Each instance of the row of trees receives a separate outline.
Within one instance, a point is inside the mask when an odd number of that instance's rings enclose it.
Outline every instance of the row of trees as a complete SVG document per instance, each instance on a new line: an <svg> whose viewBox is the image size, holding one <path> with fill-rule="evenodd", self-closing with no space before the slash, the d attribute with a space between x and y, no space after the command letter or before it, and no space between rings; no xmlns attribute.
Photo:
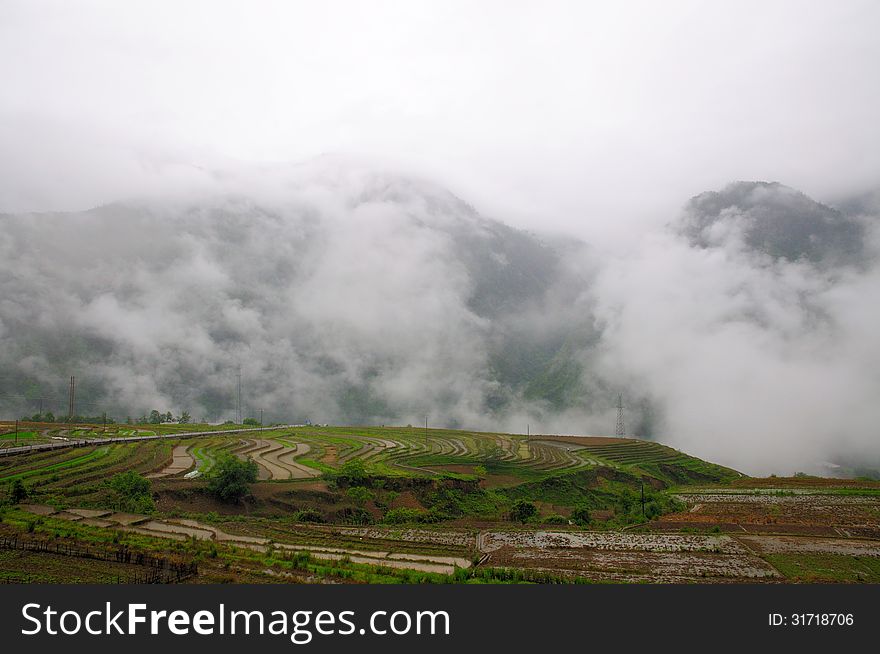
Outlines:
<svg viewBox="0 0 880 654"><path fill-rule="evenodd" d="M116 424L116 420L111 416L104 414L97 416L56 416L51 410L29 416L23 416L20 421L27 422L34 422L80 424ZM176 418L171 411L163 412L153 409L149 414L145 413L136 420L130 416L125 419L125 424L164 424L168 423L189 424L195 422L188 411L184 411ZM260 426L259 420L252 417L243 419L243 425ZM228 420L226 424L238 424Z"/></svg>
<svg viewBox="0 0 880 654"><path fill-rule="evenodd" d="M138 421L139 425L148 423L153 424L175 423L182 424L187 424L193 422L191 415L187 411L183 411L181 415L175 418L171 411L162 413L155 409L152 409L148 417L145 413ZM131 425L131 418L126 421Z"/></svg>
<svg viewBox="0 0 880 654"><path fill-rule="evenodd" d="M47 410L46 412L22 417L21 420L27 422L65 423L112 424L116 424L116 420L111 416L104 414L96 416L55 416L53 412ZM144 414L135 422L130 416L125 419L126 424L157 424L172 423L185 424L193 422L191 415L185 410L179 417L174 417L171 411L163 413L154 409L148 414Z"/></svg>
<svg viewBox="0 0 880 654"><path fill-rule="evenodd" d="M60 416L56 417L51 411L47 411L41 414L40 413L30 416L24 416L20 419L25 422L43 422L52 423L54 422L72 424L115 424L116 422L114 418L105 414L94 416L75 416L71 417L65 416Z"/></svg>

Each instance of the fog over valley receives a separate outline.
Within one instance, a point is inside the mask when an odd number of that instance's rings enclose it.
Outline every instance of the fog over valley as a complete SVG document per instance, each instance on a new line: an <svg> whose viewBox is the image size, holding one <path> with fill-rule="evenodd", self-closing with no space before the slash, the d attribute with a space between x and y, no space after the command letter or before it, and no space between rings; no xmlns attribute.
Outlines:
<svg viewBox="0 0 880 654"><path fill-rule="evenodd" d="M3 410L17 415L35 413L38 396L63 415L69 375L76 375L80 412L138 417L154 408L211 420L236 419L239 366L245 416L264 411L272 421L360 424L415 424L518 432L612 434L618 393L624 394L628 434L663 442L749 472L819 471L834 464L850 466L872 454L880 385L876 375L878 310L867 300L880 290L875 210L841 213L779 183L741 182L694 197L664 227L643 234L626 256L613 255L574 238L542 237L485 216L437 184L354 159L330 155L298 165L274 165L223 174L214 190L114 203L75 213L4 214L1 239Z"/></svg>
<svg viewBox="0 0 880 654"><path fill-rule="evenodd" d="M803 4L788 0L711 4L687 0L668 2L345 2L202 2L22 2L0 2L0 377L0 420L68 413L69 378L76 378L76 414L137 420L155 410L212 422L264 417L266 423L429 426L511 433L614 435L621 396L627 436L653 440L751 475L807 473L851 477L880 474L880 80L880 4L859 0Z"/></svg>

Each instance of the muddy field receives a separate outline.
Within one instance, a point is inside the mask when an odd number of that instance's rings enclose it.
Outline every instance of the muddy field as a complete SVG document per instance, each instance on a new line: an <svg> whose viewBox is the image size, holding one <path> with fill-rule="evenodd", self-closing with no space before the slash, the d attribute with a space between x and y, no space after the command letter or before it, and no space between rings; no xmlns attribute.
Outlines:
<svg viewBox="0 0 880 654"><path fill-rule="evenodd" d="M177 475L187 471L195 465L195 461L188 451L188 446L184 445L179 445L174 447L171 463L159 471L146 475L147 478L156 478Z"/></svg>
<svg viewBox="0 0 880 654"><path fill-rule="evenodd" d="M744 532L809 534L847 537L880 538L880 496L841 495L803 490L795 493L770 490L763 492L737 493L716 491L678 495L688 506L688 511L663 516L654 528L723 525L736 531Z"/></svg>
<svg viewBox="0 0 880 654"><path fill-rule="evenodd" d="M619 550L653 552L688 552L701 551L721 553L741 552L741 547L728 536L715 536L652 534L617 532L566 531L562 532L540 531L493 531L480 534L479 546L480 552L492 552L506 546L529 549L554 550L564 548L600 550Z"/></svg>
<svg viewBox="0 0 880 654"><path fill-rule="evenodd" d="M702 552L679 551L675 552L653 552L620 550L568 549L550 551L533 548L515 548L507 546L489 555L486 565L522 567L574 577L578 576L603 581L667 583L683 583L706 582L717 583L767 581L777 581L781 579L779 572L761 558L747 553L733 554L713 554Z"/></svg>
<svg viewBox="0 0 880 654"><path fill-rule="evenodd" d="M64 511L57 511L46 505L22 505L21 509L37 515L72 521L98 528L105 528L183 542L189 539L209 540L266 553L270 547L291 552L308 552L313 558L334 561L345 558L352 562L441 574L452 574L456 568L468 568L472 563L467 557L372 549L359 549L348 547L329 547L307 543L285 542L263 537L234 533L213 525L190 519L153 519L148 516L87 509L71 509Z"/></svg>
<svg viewBox="0 0 880 654"><path fill-rule="evenodd" d="M880 541L874 540L823 538L816 538L793 536L738 536L737 539L759 554L786 554L793 553L806 554L819 553L852 556L863 556L880 557Z"/></svg>
<svg viewBox="0 0 880 654"><path fill-rule="evenodd" d="M640 534L620 532L552 532L499 531L480 534L479 550L486 555L485 565L523 567L565 575L586 577L594 580L667 583L680 582L741 582L758 580L767 581L778 580L781 576L774 568L735 539L725 535L711 536L672 534Z"/></svg>

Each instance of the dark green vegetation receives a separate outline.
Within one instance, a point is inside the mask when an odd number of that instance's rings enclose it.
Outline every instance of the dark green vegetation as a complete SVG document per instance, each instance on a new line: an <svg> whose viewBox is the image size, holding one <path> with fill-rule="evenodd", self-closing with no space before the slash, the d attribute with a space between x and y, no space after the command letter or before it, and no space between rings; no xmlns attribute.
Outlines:
<svg viewBox="0 0 880 654"><path fill-rule="evenodd" d="M249 485L257 481L258 472L257 464L251 459L243 461L228 454L220 455L208 476L208 491L222 502L237 503L248 493Z"/></svg>
<svg viewBox="0 0 880 654"><path fill-rule="evenodd" d="M108 485L115 495L111 498L112 508L122 511L138 513L151 513L155 507L151 493L149 481L133 470L128 471L116 474L108 481Z"/></svg>

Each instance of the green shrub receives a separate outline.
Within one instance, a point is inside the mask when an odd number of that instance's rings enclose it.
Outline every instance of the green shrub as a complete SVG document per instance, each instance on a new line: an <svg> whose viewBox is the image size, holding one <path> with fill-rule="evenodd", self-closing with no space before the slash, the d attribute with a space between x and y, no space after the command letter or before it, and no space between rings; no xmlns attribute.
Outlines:
<svg viewBox="0 0 880 654"><path fill-rule="evenodd" d="M150 481L134 471L130 470L113 476L107 483L114 494L112 502L113 508L117 510L138 513L150 513L156 508L150 490Z"/></svg>
<svg viewBox="0 0 880 654"><path fill-rule="evenodd" d="M311 508L307 508L296 511L292 515L293 520L299 522L307 522L320 523L324 522L324 517L318 510Z"/></svg>
<svg viewBox="0 0 880 654"><path fill-rule="evenodd" d="M207 487L209 492L222 502L237 503L250 491L248 485L257 481L259 468L251 458L243 461L234 456L227 454L219 457L210 472L206 475L208 483Z"/></svg>
<svg viewBox="0 0 880 654"><path fill-rule="evenodd" d="M361 486L351 486L346 492L346 496L356 502L359 506L363 506L373 498L373 494L365 487Z"/></svg>
<svg viewBox="0 0 880 654"><path fill-rule="evenodd" d="M592 518L589 508L585 506L578 506L573 511L571 515L572 521L579 525L584 526L591 524Z"/></svg>
<svg viewBox="0 0 880 654"><path fill-rule="evenodd" d="M17 504L26 499L30 495L20 478L13 480L10 485L9 496L12 503Z"/></svg>
<svg viewBox="0 0 880 654"><path fill-rule="evenodd" d="M384 482L379 482L373 479L363 461L359 459L351 459L335 470L329 471L324 473L323 478L328 481L329 485L333 487L370 486L375 484L378 489L384 486Z"/></svg>
<svg viewBox="0 0 880 654"><path fill-rule="evenodd" d="M514 503L510 513L510 520L520 522L524 524L530 519L534 517L537 513L537 507L531 502L523 500L518 500Z"/></svg>
<svg viewBox="0 0 880 654"><path fill-rule="evenodd" d="M542 519L541 523L552 525L568 525L569 519L563 516L558 514L554 514Z"/></svg>
<svg viewBox="0 0 880 654"><path fill-rule="evenodd" d="M398 524L410 522L419 522L426 512L416 509L404 507L391 509L384 516L383 521L390 524Z"/></svg>

